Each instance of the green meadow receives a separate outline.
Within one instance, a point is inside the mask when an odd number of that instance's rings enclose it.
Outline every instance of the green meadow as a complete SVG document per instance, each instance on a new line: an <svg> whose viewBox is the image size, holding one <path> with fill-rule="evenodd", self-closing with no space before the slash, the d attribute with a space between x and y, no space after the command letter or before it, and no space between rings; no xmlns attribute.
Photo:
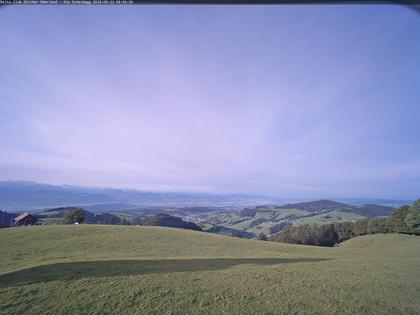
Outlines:
<svg viewBox="0 0 420 315"><path fill-rule="evenodd" d="M368 314L420 314L420 237L396 234L371 235L354 238L334 248L326 248L242 239L186 230L155 227L89 225L51 225L20 228L0 229L0 314Z"/></svg>

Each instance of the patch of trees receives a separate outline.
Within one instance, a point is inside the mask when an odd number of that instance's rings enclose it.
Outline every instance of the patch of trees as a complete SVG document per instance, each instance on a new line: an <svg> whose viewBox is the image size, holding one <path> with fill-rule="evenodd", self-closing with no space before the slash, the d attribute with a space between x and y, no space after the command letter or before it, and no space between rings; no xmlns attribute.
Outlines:
<svg viewBox="0 0 420 315"><path fill-rule="evenodd" d="M292 228L279 233L273 236L271 240L279 242L287 243L308 245L327 246L333 246L339 241L339 236L337 232L331 223L326 225L312 226L308 225L304 225Z"/></svg>
<svg viewBox="0 0 420 315"><path fill-rule="evenodd" d="M393 232L420 235L420 198L413 205L409 207L407 206L403 206L397 209L389 218L389 225Z"/></svg>
<svg viewBox="0 0 420 315"><path fill-rule="evenodd" d="M254 209L250 208L245 208L240 211L239 210L239 215L243 217L253 217L255 216L257 212L255 208Z"/></svg>
<svg viewBox="0 0 420 315"><path fill-rule="evenodd" d="M131 225L131 222L128 220L124 218L121 220L121 225Z"/></svg>
<svg viewBox="0 0 420 315"><path fill-rule="evenodd" d="M71 209L64 213L64 222L67 224L72 224L76 223L80 224L81 223L85 220L86 214L84 209L80 208L71 208Z"/></svg>
<svg viewBox="0 0 420 315"><path fill-rule="evenodd" d="M257 234L257 239L260 240L264 241L268 241L268 236L263 232L261 232Z"/></svg>
<svg viewBox="0 0 420 315"><path fill-rule="evenodd" d="M271 221L271 219L263 218L259 218L254 220L250 223L250 227L256 226L261 224L262 223Z"/></svg>
<svg viewBox="0 0 420 315"><path fill-rule="evenodd" d="M402 233L420 235L420 198L411 206L403 206L397 209L387 218L380 218L364 219L353 222L345 222L322 225L304 225L288 229L272 236L270 240L280 242L298 244L324 246L332 246L356 236L369 234L388 233Z"/></svg>
<svg viewBox="0 0 420 315"><path fill-rule="evenodd" d="M66 208L58 208L45 211L42 216L49 218L60 218L64 217L64 223L67 224L81 223L94 224L108 224L117 225L121 224L126 225L132 224L127 220L123 219L116 215L108 213L93 213L82 208L72 207Z"/></svg>
<svg viewBox="0 0 420 315"><path fill-rule="evenodd" d="M387 206L371 204L366 204L364 205L356 206L352 206L346 209L342 209L342 211L353 213L365 216L369 218L372 218L378 216L388 216L394 212L395 208Z"/></svg>
<svg viewBox="0 0 420 315"><path fill-rule="evenodd" d="M277 224L269 228L269 232L270 234L274 234L280 232L289 228L293 225L292 224L291 222L282 222L284 223Z"/></svg>

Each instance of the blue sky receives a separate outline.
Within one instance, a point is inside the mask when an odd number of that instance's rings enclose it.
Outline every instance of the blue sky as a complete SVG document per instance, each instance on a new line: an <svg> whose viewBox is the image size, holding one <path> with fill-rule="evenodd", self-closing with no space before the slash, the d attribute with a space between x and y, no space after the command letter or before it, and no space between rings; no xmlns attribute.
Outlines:
<svg viewBox="0 0 420 315"><path fill-rule="evenodd" d="M162 190L265 194L283 197L314 197L419 198L420 191L420 15L413 10L397 5L288 6L134 6L118 7L58 6L6 7L0 11L0 180L23 179L55 184L70 184Z"/></svg>

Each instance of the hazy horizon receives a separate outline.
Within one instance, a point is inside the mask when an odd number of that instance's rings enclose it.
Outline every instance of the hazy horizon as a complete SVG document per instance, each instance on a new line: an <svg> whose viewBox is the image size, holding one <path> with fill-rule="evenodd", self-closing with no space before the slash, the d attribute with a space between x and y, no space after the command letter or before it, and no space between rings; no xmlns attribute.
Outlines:
<svg viewBox="0 0 420 315"><path fill-rule="evenodd" d="M222 192L209 192L181 190L164 190L142 189L131 187L123 187L125 186L118 187L94 185L76 185L78 184L71 185L63 183L45 183L20 179L13 180L8 179L4 180L0 180L0 185L6 183L28 185L45 185L55 187L61 187L65 188L98 191L103 189L120 190L118 189L150 193L167 193L199 195L224 196L234 195L238 196L248 197L267 198L268 201L278 204L282 204L298 202L324 200L330 200L353 204L362 204L372 202L386 201L393 202L400 202L413 203L417 198L413 199L407 198L372 197L346 196L333 196L323 195L308 197L293 197L276 195L262 194ZM255 204L261 204L260 200ZM360 202L353 203L358 200ZM120 201L114 201L118 203Z"/></svg>
<svg viewBox="0 0 420 315"><path fill-rule="evenodd" d="M290 198L317 198L416 199L420 197L420 145L420 15L413 10L395 5L178 6L115 6L102 7L72 6L7 7L0 10L0 37L4 56L0 61L0 180L26 180L44 183L146 190L244 194Z"/></svg>

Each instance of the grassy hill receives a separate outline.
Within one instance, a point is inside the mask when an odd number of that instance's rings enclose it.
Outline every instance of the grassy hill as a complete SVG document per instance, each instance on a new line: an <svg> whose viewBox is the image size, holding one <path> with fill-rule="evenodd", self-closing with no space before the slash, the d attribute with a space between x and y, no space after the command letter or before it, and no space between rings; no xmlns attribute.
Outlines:
<svg viewBox="0 0 420 315"><path fill-rule="evenodd" d="M255 235L261 232L268 234L274 234L282 230L292 226L297 226L305 224L325 224L335 222L356 221L367 217L365 216L343 210L345 205L334 202L323 201L322 203L318 202L310 202L296 204L299 208L286 208L294 205L280 206L272 206L257 207L253 209L247 208L237 212L226 213L224 216L218 215L216 217L219 221L217 225L223 226L237 230L244 231ZM213 222L214 215L211 215L205 222ZM329 206L331 208L322 208L323 205ZM333 207L338 204L338 210ZM308 210L304 210L304 207L308 207Z"/></svg>
<svg viewBox="0 0 420 315"><path fill-rule="evenodd" d="M189 229L193 230L202 231L202 230L199 226L192 222L188 222L183 220L180 218L172 216L162 213L161 213L150 217L145 220L144 225L147 226L156 226L167 227L178 228Z"/></svg>
<svg viewBox="0 0 420 315"><path fill-rule="evenodd" d="M352 239L334 248L327 248L293 245L235 238L194 231L157 227L83 225L53 226L1 229L0 236L0 314L246 314L418 314L420 310L420 238L406 235L371 235Z"/></svg>

